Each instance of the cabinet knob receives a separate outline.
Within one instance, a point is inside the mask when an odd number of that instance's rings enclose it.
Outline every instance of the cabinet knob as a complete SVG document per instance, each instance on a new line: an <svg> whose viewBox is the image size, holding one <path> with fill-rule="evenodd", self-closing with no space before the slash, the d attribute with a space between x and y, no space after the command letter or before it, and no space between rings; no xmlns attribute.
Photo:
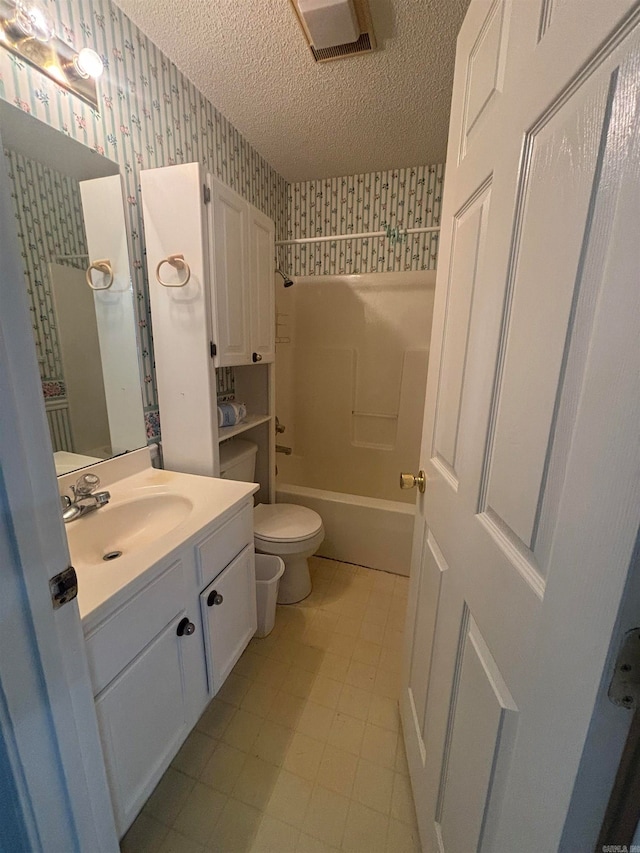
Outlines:
<svg viewBox="0 0 640 853"><path fill-rule="evenodd" d="M208 606L218 605L222 604L223 600L223 595L216 592L218 591L214 590L208 595L207 602Z"/></svg>
<svg viewBox="0 0 640 853"><path fill-rule="evenodd" d="M176 632L178 636L190 636L195 632L196 628L195 624L191 622L186 616L178 624Z"/></svg>
<svg viewBox="0 0 640 853"><path fill-rule="evenodd" d="M261 354L259 353L254 352L252 356L253 361L254 363L262 361L263 358Z"/></svg>

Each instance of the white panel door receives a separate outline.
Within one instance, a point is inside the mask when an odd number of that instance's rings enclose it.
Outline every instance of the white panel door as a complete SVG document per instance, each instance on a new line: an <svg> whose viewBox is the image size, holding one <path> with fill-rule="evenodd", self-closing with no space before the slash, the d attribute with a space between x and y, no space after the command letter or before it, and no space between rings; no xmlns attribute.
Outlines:
<svg viewBox="0 0 640 853"><path fill-rule="evenodd" d="M259 210L249 205L249 244L251 353L253 361L272 362L275 357L275 291L274 278L275 256L275 227L273 221Z"/></svg>
<svg viewBox="0 0 640 853"><path fill-rule="evenodd" d="M217 366L227 366L251 363L249 295L248 214L249 205L240 195L214 178L212 184L211 224L213 285L217 326Z"/></svg>
<svg viewBox="0 0 640 853"><path fill-rule="evenodd" d="M211 320L207 246L207 221L203 198L204 176L198 163L192 163L142 171L141 182L149 283L164 462L169 470L212 476L217 475L217 423L213 416L216 404L215 381L211 351ZM179 262L171 264L166 259L175 254L182 255L189 268L189 277L185 286L186 271Z"/></svg>
<svg viewBox="0 0 640 853"><path fill-rule="evenodd" d="M458 40L421 464L427 475L426 493L418 498L401 712L423 848L451 853L570 850L561 846L562 832L630 563L640 517L637 428L640 417L640 305L638 235L640 231L640 33L637 3L529 0L473 0Z"/></svg>

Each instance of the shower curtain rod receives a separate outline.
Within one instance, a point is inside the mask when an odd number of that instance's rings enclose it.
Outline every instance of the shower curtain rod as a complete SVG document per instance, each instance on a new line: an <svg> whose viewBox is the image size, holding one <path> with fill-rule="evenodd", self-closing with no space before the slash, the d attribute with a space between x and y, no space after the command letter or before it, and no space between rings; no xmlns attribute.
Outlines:
<svg viewBox="0 0 640 853"><path fill-rule="evenodd" d="M374 237L388 237L387 230L379 230L381 231L356 233L328 236L323 236L276 241L275 246L293 245L347 240ZM434 232L438 232L441 226L433 226L431 227L412 228L402 231L402 233L411 234Z"/></svg>

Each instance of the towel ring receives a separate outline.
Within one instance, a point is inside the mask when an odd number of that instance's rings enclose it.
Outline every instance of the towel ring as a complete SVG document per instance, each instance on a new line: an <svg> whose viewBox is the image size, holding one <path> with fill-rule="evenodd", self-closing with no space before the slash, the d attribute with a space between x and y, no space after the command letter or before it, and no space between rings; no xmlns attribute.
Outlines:
<svg viewBox="0 0 640 853"><path fill-rule="evenodd" d="M87 269L85 275L87 283L92 290L97 291L109 289L113 283L114 279L114 275L110 260L108 259L102 259L91 263ZM94 285L91 276L91 270L94 269L109 277L105 285L99 286Z"/></svg>
<svg viewBox="0 0 640 853"><path fill-rule="evenodd" d="M166 287L183 287L189 282L191 273L190 267L184 259L184 254L173 254L162 260L158 264L156 268L156 277L159 283ZM160 276L160 270L163 264L167 263L179 270L181 269L185 270L185 279L176 283L171 283L163 280Z"/></svg>

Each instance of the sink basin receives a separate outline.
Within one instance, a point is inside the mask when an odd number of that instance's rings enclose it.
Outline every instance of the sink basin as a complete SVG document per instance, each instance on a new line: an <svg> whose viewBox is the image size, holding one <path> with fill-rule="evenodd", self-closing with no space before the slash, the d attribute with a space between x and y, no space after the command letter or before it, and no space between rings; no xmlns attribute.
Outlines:
<svg viewBox="0 0 640 853"><path fill-rule="evenodd" d="M165 494L147 495L112 503L68 524L66 528L73 563L91 565L114 561L116 565L119 557L129 555L155 541L181 524L191 513L194 504L183 495Z"/></svg>

